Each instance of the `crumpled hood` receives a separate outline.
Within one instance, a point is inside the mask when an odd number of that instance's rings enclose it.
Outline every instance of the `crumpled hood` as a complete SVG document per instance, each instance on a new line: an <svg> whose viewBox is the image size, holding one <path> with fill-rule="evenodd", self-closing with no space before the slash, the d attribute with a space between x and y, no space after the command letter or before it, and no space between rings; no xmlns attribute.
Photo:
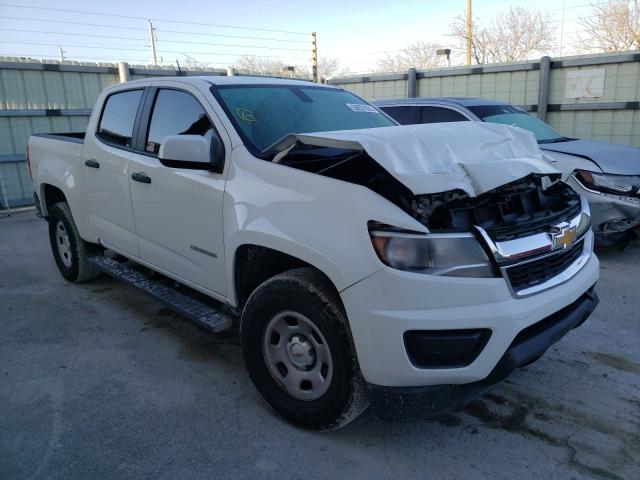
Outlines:
<svg viewBox="0 0 640 480"><path fill-rule="evenodd" d="M474 122L453 122L449 123L413 125L289 135L270 147L281 152L273 159L276 163L298 142L309 145L359 150L364 151L416 195L443 192L461 188L471 196L476 196L534 173L543 174L559 174L557 170L544 160L533 134L525 130L505 125Z"/></svg>
<svg viewBox="0 0 640 480"><path fill-rule="evenodd" d="M597 164L604 173L627 175L636 175L640 174L640 148L597 141L583 140L578 139L570 141L546 144L541 144L540 148L545 150L580 156L591 160Z"/></svg>

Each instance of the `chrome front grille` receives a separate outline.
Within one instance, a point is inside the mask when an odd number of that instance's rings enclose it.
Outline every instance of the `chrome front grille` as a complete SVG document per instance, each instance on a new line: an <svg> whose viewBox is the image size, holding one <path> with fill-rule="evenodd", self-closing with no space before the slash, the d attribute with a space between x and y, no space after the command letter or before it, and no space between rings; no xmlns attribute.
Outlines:
<svg viewBox="0 0 640 480"><path fill-rule="evenodd" d="M507 283L514 297L524 297L546 290L569 280L587 263L593 249L593 236L589 223L589 211L587 201L581 198L581 212L571 220L548 226L546 231L527 236L504 241L497 241L484 229L477 227L478 232L492 253L497 268Z"/></svg>
<svg viewBox="0 0 640 480"><path fill-rule="evenodd" d="M581 240L569 249L548 255L527 262L523 262L504 269L511 286L516 291L521 291L532 288L545 283L564 271L577 260L584 250L584 240Z"/></svg>

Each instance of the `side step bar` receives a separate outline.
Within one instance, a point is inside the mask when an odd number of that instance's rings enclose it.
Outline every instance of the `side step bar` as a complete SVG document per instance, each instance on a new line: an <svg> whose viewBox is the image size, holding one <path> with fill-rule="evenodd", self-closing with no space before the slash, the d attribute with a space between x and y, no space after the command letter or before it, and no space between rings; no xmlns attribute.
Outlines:
<svg viewBox="0 0 640 480"><path fill-rule="evenodd" d="M228 329L233 325L233 319L221 311L175 289L133 268L126 263L122 263L108 256L97 255L89 258L90 262L103 272L125 283L136 287L163 303L167 306L201 326L215 333Z"/></svg>

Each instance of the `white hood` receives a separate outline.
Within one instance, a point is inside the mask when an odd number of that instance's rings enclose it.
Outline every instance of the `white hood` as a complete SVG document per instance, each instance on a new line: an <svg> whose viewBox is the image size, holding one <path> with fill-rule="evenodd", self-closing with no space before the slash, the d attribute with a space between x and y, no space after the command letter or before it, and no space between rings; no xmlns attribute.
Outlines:
<svg viewBox="0 0 640 480"><path fill-rule="evenodd" d="M559 174L557 170L544 160L533 134L522 129L505 125L476 122L453 122L449 123L414 125L289 135L270 147L281 151L273 160L277 162L298 142L311 145L359 150L363 150L416 195L442 192L461 188L472 197L524 177L532 173L547 174Z"/></svg>

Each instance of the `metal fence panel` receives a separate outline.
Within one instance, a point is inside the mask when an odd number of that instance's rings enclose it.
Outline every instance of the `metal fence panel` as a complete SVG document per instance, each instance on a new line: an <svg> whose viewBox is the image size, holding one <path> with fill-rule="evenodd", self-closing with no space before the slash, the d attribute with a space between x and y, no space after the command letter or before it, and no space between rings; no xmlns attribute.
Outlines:
<svg viewBox="0 0 640 480"><path fill-rule="evenodd" d="M120 81L118 65L112 64L26 60L10 57L0 57L0 175L3 179L8 200L11 207L32 204L31 184L24 158L25 147L29 136L36 133L80 132L85 130L90 111L101 91L106 87ZM124 66L131 79L154 77L169 75L225 75L227 70L197 68L178 71L176 67L135 66ZM0 207L7 207L3 203L4 197L0 191Z"/></svg>
<svg viewBox="0 0 640 480"><path fill-rule="evenodd" d="M640 51L548 59L550 63L548 92L544 91L541 75L541 61L493 65L448 68L418 71L416 85L417 97L438 97L451 96L478 97L500 100L537 111L539 99L546 107L546 121L565 135L636 146L640 146ZM410 90L406 74L396 74L352 76L328 80L330 84L346 88L368 99L381 99L407 97L401 94ZM575 98L568 88L577 71L577 77L587 76L579 85L584 91L585 95ZM598 86L598 76L603 76L602 92L596 87L592 93L591 82ZM390 77L401 78L393 81L399 85L392 92L386 86L391 83Z"/></svg>

